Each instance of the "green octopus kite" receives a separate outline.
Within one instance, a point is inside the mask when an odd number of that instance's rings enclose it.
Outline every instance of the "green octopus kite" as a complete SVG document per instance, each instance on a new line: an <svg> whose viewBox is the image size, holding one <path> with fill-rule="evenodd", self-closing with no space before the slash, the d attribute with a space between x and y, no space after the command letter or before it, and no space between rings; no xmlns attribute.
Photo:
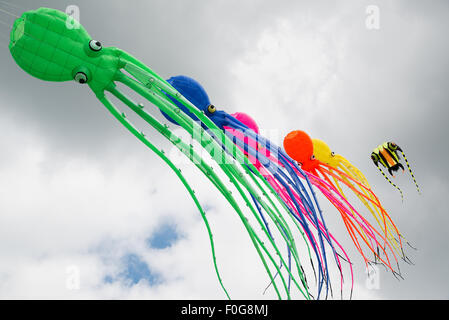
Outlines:
<svg viewBox="0 0 449 320"><path fill-rule="evenodd" d="M227 297L229 296L218 271L212 234L205 212L191 187L179 169L170 160L163 151L159 149L139 130L126 117L111 101L108 96L112 95L136 113L188 157L226 199L240 218L264 267L278 298L291 298L290 280L305 299L312 298L305 273L300 260L300 255L290 224L295 227L307 246L309 258L313 266L313 256L300 225L292 216L291 212L279 196L248 159L214 123L180 94L168 83L148 67L129 54L115 47L102 47L101 43L92 39L84 28L80 25L76 28L68 28L66 24L68 16L61 11L46 8L25 12L15 22L11 32L10 51L17 64L29 74L42 80L59 82L74 80L81 84L87 84L101 102L121 124L162 159L175 173L183 183L199 210L206 225L210 240L215 270L219 281ZM117 88L116 83L120 83L128 87L153 104L183 127L208 153L237 190L237 198L231 191L209 164L198 154L193 145L186 142L172 132L167 125L162 124L146 110L142 104L136 103ZM285 250L281 251L258 213L261 208L276 228L278 236L285 244L288 251L288 259L292 258L294 262L294 269L287 262ZM184 106L199 119L211 131L206 130L172 102L169 96ZM323 265L319 260L319 285L329 286L329 274L325 272ZM247 217L240 204L243 200L251 214ZM227 152L222 152L225 145ZM258 200L254 204L251 199Z"/></svg>

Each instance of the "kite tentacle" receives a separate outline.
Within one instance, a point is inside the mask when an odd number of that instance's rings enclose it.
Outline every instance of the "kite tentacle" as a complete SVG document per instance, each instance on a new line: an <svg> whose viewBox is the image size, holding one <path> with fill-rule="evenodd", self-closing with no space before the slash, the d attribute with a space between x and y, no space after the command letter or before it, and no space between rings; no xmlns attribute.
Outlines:
<svg viewBox="0 0 449 320"><path fill-rule="evenodd" d="M387 232L386 221L385 216L386 212L381 205L376 196L374 196L363 187L359 186L360 190L364 195L372 200L372 203L370 203L363 197L357 193L355 194L359 199L368 209L371 213L380 227L382 225L379 219L382 220L385 232ZM339 170L333 170L339 168L344 175L340 174L343 179L349 184L353 185L350 180L355 181L360 181L362 185L369 189L371 189L367 181L363 182L362 178L358 175L352 169L353 166L344 162L339 162L337 167L328 166L328 169L332 171L336 171L337 174L339 174ZM388 227L388 232L391 232Z"/></svg>
<svg viewBox="0 0 449 320"><path fill-rule="evenodd" d="M187 120L180 116L183 115L176 112L177 107L172 106L170 102L165 99L162 95L157 92L151 91L138 82L120 73L121 74L117 74L117 81L121 82L135 91L154 104L162 110L166 112L184 126L185 129L192 133L192 127L199 125L186 116ZM236 168L229 164L229 159L225 160L226 154L223 153L221 159L214 158L220 166L227 174L249 207L264 231L267 235L269 240L280 257L283 259L281 254L274 243L272 241L263 223L237 183L236 178L241 181L244 177L239 175L231 170ZM256 238L256 242L262 244L262 248L278 270L277 265L265 247L260 239ZM301 287L297 284L295 280L293 279L297 287L307 299L308 295L308 291L305 294ZM290 296L282 274L280 275L288 296ZM201 139L200 143L204 146L205 141ZM204 137L201 133L198 138L204 139ZM265 260L263 260L266 270L269 271L265 263ZM271 281L273 279L271 273L269 273ZM199 130L203 131L202 127L198 127ZM214 139L213 139L208 142L213 143ZM251 192L254 194L254 190L248 190ZM246 188L251 188L248 184ZM270 210L265 207L267 212ZM297 259L297 255L293 256ZM279 228L278 224L275 225Z"/></svg>
<svg viewBox="0 0 449 320"><path fill-rule="evenodd" d="M293 178L292 182L280 168L274 168L274 164L259 153L253 154L253 156L257 156L261 163L269 169L276 179L280 181L288 192L290 197L292 197L290 187L283 182L279 174L285 179L286 179L293 188L297 188L298 184L305 191L304 185L300 181L296 175L294 170L290 168L290 164L285 161L282 157L287 157L279 147L274 146L271 142L249 129L237 120L230 116L228 116L228 125L236 129L240 130L253 139L260 142L265 145L266 148L273 148L281 155L279 159L290 174ZM307 201L303 196L299 189L294 189L301 197L303 202L305 203L313 216L316 223L317 217L313 205L306 191L305 194ZM325 251L321 238L320 229L318 229L322 250ZM310 232L303 217L302 218L306 232ZM313 189L308 181L309 186L313 194ZM290 163L294 162L288 157ZM331 244L334 253L336 251ZM304 174L303 176L307 181L307 178ZM299 207L297 212L301 212ZM253 149L250 145L249 150ZM298 167L297 170L302 171ZM292 199L295 202L294 196ZM316 204L316 198L314 198L315 202ZM317 205L319 209L318 203ZM326 268L327 271L327 264Z"/></svg>
<svg viewBox="0 0 449 320"><path fill-rule="evenodd" d="M254 232L251 227L246 220L247 220L240 211L236 203L233 199L229 191L225 192L225 196L229 202L230 201L232 206L236 209L238 213L242 214L241 218L243 222L249 233L251 239L256 249L261 257L263 263L271 279L273 279L264 259L261 254L259 246L262 242L257 236ZM223 192L223 189L227 190L222 183L221 184L218 177L214 180L223 186L219 190ZM214 178L214 174L212 170L210 170L208 175L207 175L210 179ZM275 289L277 293L279 298L281 297L279 291L275 285ZM134 110L139 111L139 107L134 105ZM171 137L176 141L179 145L179 141L175 138ZM135 133L139 134L137 130L134 130ZM147 120L147 117L144 118Z"/></svg>
<svg viewBox="0 0 449 320"><path fill-rule="evenodd" d="M339 164L343 164L352 174L354 176L363 184L369 188L371 188L367 179L364 175L358 168L351 164L351 162L341 155L337 154L335 156Z"/></svg>
<svg viewBox="0 0 449 320"><path fill-rule="evenodd" d="M241 216L241 220L242 220L258 253L271 279L273 278L260 251L259 245L263 243L257 236L252 229L247 220L240 211L237 204L233 199L229 191L225 191L224 195L234 208ZM133 111L139 112L139 115L146 115L144 119L149 120L149 114L143 112L143 110L137 106L134 105ZM143 134L141 133L131 125L130 128L126 127L134 134L138 137L144 138ZM222 186L219 190L223 192L223 189L227 190L217 177L214 181ZM212 170L208 170L209 174L207 175L209 178L213 178L214 174ZM174 144L181 147L181 145L178 139L175 139L176 143ZM279 298L281 298L280 293L275 285L275 289L277 293ZM117 90L111 89L111 91L117 94L118 92ZM124 123L123 120L127 122L122 116L120 122ZM111 106L107 105L108 109L111 111L109 107ZM267 255L272 259L269 253ZM107 101L103 101L101 102L107 103ZM117 113L112 113L116 116ZM185 151L189 148L184 148ZM264 246L261 247L265 250ZM123 98L124 96L118 96Z"/></svg>
<svg viewBox="0 0 449 320"><path fill-rule="evenodd" d="M336 188L331 181L330 181L328 176L323 172L322 168L318 168L317 171L324 177L324 181L320 182L321 183L332 190L334 190L337 195L341 198L348 207L349 208L345 208L345 212L349 213L352 218L362 227L365 232L369 232L367 235L374 238L375 236L373 230L371 226L361 214L356 210L352 206L343 195L340 191L339 193ZM360 218L361 222L358 220ZM343 206L340 207L344 208Z"/></svg>
<svg viewBox="0 0 449 320"><path fill-rule="evenodd" d="M403 248L402 241L403 237L400 232L390 215L386 211L381 204L377 196L372 191L368 192L366 188L372 190L368 183L359 186L361 191L374 202L371 202L372 206L362 197L356 194L360 200L364 203L366 207L370 209L370 211L377 222L386 233L386 237L394 241L395 245L395 249L398 250ZM339 166L344 172L343 179L347 175L349 179L352 178L347 170L347 167L340 163ZM382 226L378 218L381 218L383 222ZM394 235L394 233L398 235L398 240ZM374 208L374 211L371 209ZM350 183L349 181L346 182Z"/></svg>
<svg viewBox="0 0 449 320"><path fill-rule="evenodd" d="M342 214L343 222L344 220L345 225L348 225L346 214L344 214L344 210L342 213L341 205L339 201L333 196L329 190L321 185L318 181L316 177L311 174L309 175L308 173L308 177L314 186L316 186L325 197L332 203L336 206L337 210ZM352 292L354 281L352 265L348 256L345 251L338 242L333 236L333 235L329 233L329 235L340 248L344 254L346 258L347 258L350 265L351 277L351 290ZM362 256L367 260L364 255L360 248ZM340 270L342 272L341 267ZM337 264L340 265L339 263ZM338 261L339 262L339 258Z"/></svg>
<svg viewBox="0 0 449 320"><path fill-rule="evenodd" d="M264 166L266 166L270 173L274 176L276 180L280 182L289 194L290 198L292 196L290 188L281 178L281 176L288 181L289 179L281 169L276 168L274 164L267 160L263 155L259 155L252 146L242 145L241 140L236 144L241 148L246 148L245 150L254 157L258 157ZM310 231L303 217L301 216L302 221L301 224L308 235L310 239ZM243 130L239 127L237 128L243 131L245 135L251 133L256 134L250 130ZM296 186L296 184L292 182L289 182L294 189ZM298 205L296 202L297 211L302 212ZM318 254L317 248L315 248L313 242L312 242L315 252ZM297 194L301 195L301 192L297 189L294 190L299 193ZM254 136L249 135L250 137L254 139ZM295 202L295 198L291 198L294 202ZM255 139L258 139L257 133Z"/></svg>
<svg viewBox="0 0 449 320"><path fill-rule="evenodd" d="M362 229L366 231L370 230L370 237L376 244L379 248L379 243L376 237L377 234L381 239L383 239L388 247L391 251L396 262L397 262L396 256L390 245L380 233L362 216L348 203L344 197L341 198L349 207L353 213L357 213L357 215L365 224L361 224L358 222ZM381 261L385 263L392 269L389 257L384 248L380 246L385 255L387 259L387 263L379 256L377 254L373 247L369 245L365 238L362 235L356 227L357 231L367 245L374 254L378 256ZM334 188L331 182L327 187ZM324 180L322 183L326 183ZM359 221L356 218L355 221ZM319 168L322 169L324 168Z"/></svg>
<svg viewBox="0 0 449 320"><path fill-rule="evenodd" d="M398 235L400 235L399 231L391 218L380 203L379 199L374 193L371 188L367 186L362 184L358 181L346 173L339 170L328 165L323 163L323 166L329 169L329 170L321 168L330 174L336 179L339 177L343 183L351 189L362 202L368 201L376 210L380 210L381 215L383 223L383 227L381 226L385 233L386 238L387 236L387 231L386 218L388 219L389 223L394 229ZM354 183L363 191L368 192L368 195L362 193L351 184ZM399 244L402 249L402 242L400 239ZM370 211L376 219L376 217L371 209ZM337 175L330 171L334 171L339 175ZM372 207L365 205L370 209ZM379 221L376 222L380 225Z"/></svg>
<svg viewBox="0 0 449 320"><path fill-rule="evenodd" d="M411 175L416 187L419 194L421 194L421 192L418 185L412 170L410 166L406 157L405 153L401 150L401 153L405 161L409 171Z"/></svg>
<svg viewBox="0 0 449 320"><path fill-rule="evenodd" d="M135 136L140 140L164 161L175 173L188 191L199 211L205 224L209 237L215 271L220 284L228 299L231 299L224 285L218 268L212 231L205 213L195 193L181 172L165 154L164 152L156 148L149 140L145 138L143 134L135 128L117 108L104 96L99 99L119 122L123 125ZM121 100L117 90L115 88L110 91Z"/></svg>
<svg viewBox="0 0 449 320"><path fill-rule="evenodd" d="M294 219L292 219L301 235L307 247L307 248L310 260L311 258L311 256L310 247L307 241L306 241L304 233L302 231L297 223L298 222ZM250 176L255 184L260 188L262 189L262 187L259 182L251 174ZM265 194L271 205L272 205L276 208L275 204L274 203L270 197L269 198L268 194ZM278 212L279 218L283 220L284 220L282 216L278 210ZM307 284L307 280L303 271L305 283L306 282ZM276 189L276 195L280 195L279 194ZM248 170L252 170L251 169L248 165ZM313 261L312 264L312 268L314 269L313 265ZM302 269L302 267L300 264L300 268ZM290 217L292 216L290 215L289 215Z"/></svg>
<svg viewBox="0 0 449 320"><path fill-rule="evenodd" d="M402 203L404 200L404 198L402 190L388 178L388 177L378 165L376 165L376 166L381 173L388 182L400 192L401 196Z"/></svg>

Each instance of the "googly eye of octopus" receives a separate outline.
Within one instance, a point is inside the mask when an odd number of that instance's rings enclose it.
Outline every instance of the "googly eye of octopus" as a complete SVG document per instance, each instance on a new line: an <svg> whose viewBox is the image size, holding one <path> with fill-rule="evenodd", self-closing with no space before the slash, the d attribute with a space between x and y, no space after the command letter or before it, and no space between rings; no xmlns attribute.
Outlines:
<svg viewBox="0 0 449 320"><path fill-rule="evenodd" d="M214 113L216 111L216 107L214 105L210 105L208 108L208 112L210 113Z"/></svg>
<svg viewBox="0 0 449 320"><path fill-rule="evenodd" d="M89 43L89 45L90 49L97 52L101 50L102 48L102 46L100 42L95 40L91 40Z"/></svg>
<svg viewBox="0 0 449 320"><path fill-rule="evenodd" d="M334 157L335 156L335 152L331 152L331 156Z"/></svg>
<svg viewBox="0 0 449 320"><path fill-rule="evenodd" d="M74 76L74 80L79 83L82 84L86 83L88 80L87 75L83 72L79 72Z"/></svg>

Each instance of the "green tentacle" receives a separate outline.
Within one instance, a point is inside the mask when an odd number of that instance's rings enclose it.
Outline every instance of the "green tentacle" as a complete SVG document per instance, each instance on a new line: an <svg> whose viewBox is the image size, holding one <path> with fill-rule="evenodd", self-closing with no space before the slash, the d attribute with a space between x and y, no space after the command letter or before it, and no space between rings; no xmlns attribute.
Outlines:
<svg viewBox="0 0 449 320"><path fill-rule="evenodd" d="M116 79L132 89L154 104L175 119L179 123L194 137L196 137L203 147L205 147L210 144L215 144L216 150L221 150L213 138L205 138L206 132L196 123L192 119L180 112L175 112L179 109L170 102L160 96L158 92L153 92L138 82L123 75L118 74ZM252 187L245 178L243 174L235 165L234 160L230 158L223 152L217 155L210 151L210 154L228 176L236 188L251 211L269 240L277 254L283 259L279 250L269 236L268 232L253 206L243 191L238 184L237 181L244 185L247 190L257 198L260 198ZM270 208L261 200L262 207L269 213L271 217L275 217L272 213ZM277 269L278 267L263 244L263 249L274 264ZM281 274L281 278L288 296L289 294L284 279ZM297 283L298 288L306 298L308 293L306 295ZM194 134L193 129L199 130L200 134ZM144 116L142 113L138 115ZM275 225L279 228L278 224ZM288 228L288 226L283 227Z"/></svg>
<svg viewBox="0 0 449 320"><path fill-rule="evenodd" d="M213 239L213 235L206 214L203 209L193 190L181 172L181 170L174 165L170 159L166 156L164 152L156 148L141 132L137 130L115 106L108 100L106 96L98 97L99 99L106 107L117 120L123 125L134 135L148 147L166 163L175 173L188 191L199 211L205 224L209 237L215 271L220 284L228 299L231 299L222 281L218 268L216 260L215 248Z"/></svg>

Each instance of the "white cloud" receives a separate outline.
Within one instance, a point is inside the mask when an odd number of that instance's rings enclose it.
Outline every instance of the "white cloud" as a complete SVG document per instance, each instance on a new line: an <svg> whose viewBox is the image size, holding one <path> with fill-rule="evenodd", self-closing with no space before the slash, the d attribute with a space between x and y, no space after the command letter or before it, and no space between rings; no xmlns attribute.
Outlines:
<svg viewBox="0 0 449 320"><path fill-rule="evenodd" d="M445 51L438 30L445 30L440 14L421 17L414 12L416 6L387 5L383 2L381 9L381 28L378 33L368 33L364 28L364 8L362 4L334 6L329 9L304 5L294 10L264 5L263 12L255 12L253 6L243 7L235 16L234 5L219 11L217 25L195 25L195 11L182 22L187 36L179 43L179 25L161 30L158 9L151 10L155 27L145 29L145 36L153 41L135 41L123 27L119 33L110 32L111 25L101 23L95 32L133 49L159 71L194 70L217 85L211 91L221 93L221 99L231 101L228 111L244 111L254 116L263 130L282 129L274 139L279 144L289 129L304 129L330 142L340 152L359 162L363 172L370 165L365 156L379 136L372 134L379 125L383 134L409 139L411 159L416 159L418 176L425 169L437 178L422 179L426 196L418 199L411 196L403 206L395 202L398 198L382 178L367 170L384 200L419 250L415 254L418 266L402 268L410 275L402 282L397 282L391 274L382 273L379 291L367 289L362 261L354 259L356 275L354 298L370 298L414 296L416 291L427 297L446 292L441 276L447 269L444 253L446 215L442 201L447 193L443 169L445 156L434 152L434 145L446 136L443 111L447 95L443 85L435 85L435 78L443 83L447 72ZM106 118L97 101L83 89L60 85L57 94L53 84L38 85L8 60L2 59L15 74L4 82L4 94L14 101L2 101L2 112L0 146L0 298L224 298L214 273L207 234L201 218L183 186L169 168L112 120ZM181 166L203 204L211 208L208 213L215 237L218 264L226 287L233 298L276 298L273 290L262 296L268 279L237 215L205 178L190 164L182 162ZM119 282L105 283L103 277L120 273L120 258L127 253L137 253L164 282L150 288L144 281L131 287ZM167 220L175 222L184 236L168 250L149 250L144 241L162 222ZM80 271L80 290L66 289L68 266L78 266ZM95 10L83 10L86 23L93 27ZM77 116L73 122L78 141L62 130ZM70 151L73 142L91 145L91 149L78 147L81 152ZM70 93L76 96L82 91L82 103L65 98ZM340 225L335 231L346 246L345 232ZM102 137L120 139L109 143L101 144ZM371 121L380 115L387 115L381 122ZM433 269L428 281L421 275ZM55 127L43 133L47 122ZM415 126L423 123L426 130L416 130ZM180 9L175 21L186 15ZM249 10L257 21L247 20ZM54 147L62 145L68 146L62 151ZM205 11L212 13L216 7L212 6ZM200 33L197 42L189 42ZM128 16L134 16L139 12L130 11ZM227 15L238 18L228 21ZM111 11L111 18L119 11ZM181 46L186 50L172 50ZM414 141L422 134L422 141Z"/></svg>

